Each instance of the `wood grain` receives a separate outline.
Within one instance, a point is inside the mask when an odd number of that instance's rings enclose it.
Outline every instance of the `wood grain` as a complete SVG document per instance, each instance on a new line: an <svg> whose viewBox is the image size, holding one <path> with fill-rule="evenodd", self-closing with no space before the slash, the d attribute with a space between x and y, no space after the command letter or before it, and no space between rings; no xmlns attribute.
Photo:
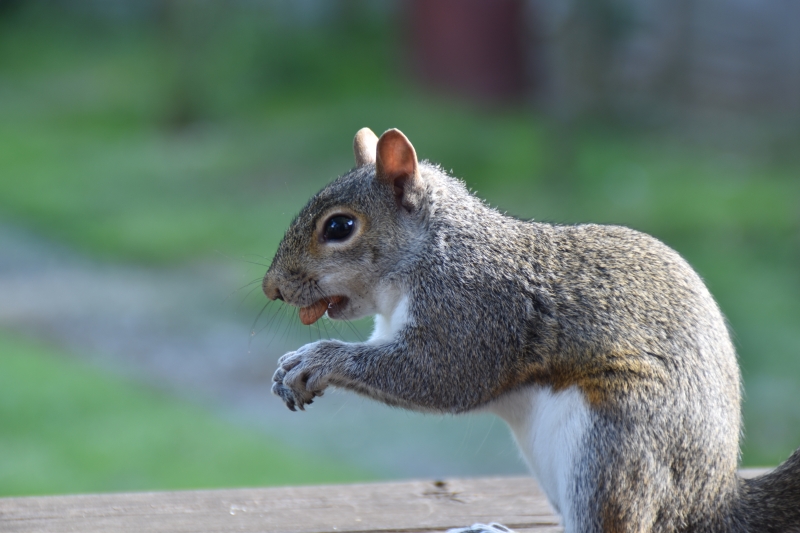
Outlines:
<svg viewBox="0 0 800 533"><path fill-rule="evenodd" d="M0 498L0 531L9 533L26 532L49 533L73 532L90 533L100 532L213 533L217 532L334 533L359 532L430 532L465 526L477 522L500 522L522 533L556 533L562 531L542 492L533 480L527 477L505 477L344 485L193 491ZM753 475L753 470L742 474Z"/></svg>

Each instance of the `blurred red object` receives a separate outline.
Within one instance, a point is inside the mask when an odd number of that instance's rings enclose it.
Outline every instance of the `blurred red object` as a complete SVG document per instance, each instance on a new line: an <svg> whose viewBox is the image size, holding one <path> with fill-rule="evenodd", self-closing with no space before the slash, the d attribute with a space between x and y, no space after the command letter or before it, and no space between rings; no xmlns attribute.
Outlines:
<svg viewBox="0 0 800 533"><path fill-rule="evenodd" d="M482 101L499 102L520 99L531 86L526 61L526 32L524 3L518 0L414 0L408 3L412 59L415 74L425 83L441 90Z"/></svg>

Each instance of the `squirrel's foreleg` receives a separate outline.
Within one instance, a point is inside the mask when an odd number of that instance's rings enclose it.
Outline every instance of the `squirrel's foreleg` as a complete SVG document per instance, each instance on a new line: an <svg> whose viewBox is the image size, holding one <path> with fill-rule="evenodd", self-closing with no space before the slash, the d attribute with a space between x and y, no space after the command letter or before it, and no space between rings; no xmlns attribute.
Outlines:
<svg viewBox="0 0 800 533"><path fill-rule="evenodd" d="M401 335L388 343L350 343L334 340L324 340L308 344L279 358L278 368L273 377L272 392L281 397L290 409L303 408L330 385L345 388L391 405L426 411L449 412L462 412L480 403L487 392L481 385L459 377L458 370L463 367L448 367L448 360L437 350L426 349ZM441 386L445 375L450 382L461 381L465 385L455 388Z"/></svg>

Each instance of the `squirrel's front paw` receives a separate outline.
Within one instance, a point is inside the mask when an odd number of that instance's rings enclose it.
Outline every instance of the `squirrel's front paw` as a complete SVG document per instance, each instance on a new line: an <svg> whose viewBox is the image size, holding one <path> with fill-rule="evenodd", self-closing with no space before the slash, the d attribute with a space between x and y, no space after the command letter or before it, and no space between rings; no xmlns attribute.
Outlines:
<svg viewBox="0 0 800 533"><path fill-rule="evenodd" d="M329 372L323 362L318 350L320 342L305 345L296 351L287 353L278 360L278 368L273 376L272 392L281 398L290 410L295 411L297 407L304 411L304 406L313 403L314 398L322 395L324 390L327 386Z"/></svg>

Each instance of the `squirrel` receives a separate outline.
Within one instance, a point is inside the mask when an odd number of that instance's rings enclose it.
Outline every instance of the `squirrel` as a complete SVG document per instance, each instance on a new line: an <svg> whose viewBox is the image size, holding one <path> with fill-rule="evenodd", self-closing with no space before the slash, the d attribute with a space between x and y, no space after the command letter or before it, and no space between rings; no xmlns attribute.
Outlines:
<svg viewBox="0 0 800 533"><path fill-rule="evenodd" d="M379 138L366 127L356 134L354 145L356 167L328 184L307 203L290 225L262 282L265 296L299 308L300 320L308 326L326 313L330 319L347 320L374 315L374 332L366 342L317 341L281 356L271 389L292 411L309 404L329 386L345 388L393 406L434 413L493 412L507 422L533 474L561 519L566 533L623 532L762 533L800 531L800 449L775 470L753 480L738 477L741 376L725 318L700 277L679 254L655 238L626 227L589 224L557 225L516 219L496 211L435 164L418 160L414 147L400 130L390 129ZM475 525L460 532L509 531L499 524Z"/></svg>

